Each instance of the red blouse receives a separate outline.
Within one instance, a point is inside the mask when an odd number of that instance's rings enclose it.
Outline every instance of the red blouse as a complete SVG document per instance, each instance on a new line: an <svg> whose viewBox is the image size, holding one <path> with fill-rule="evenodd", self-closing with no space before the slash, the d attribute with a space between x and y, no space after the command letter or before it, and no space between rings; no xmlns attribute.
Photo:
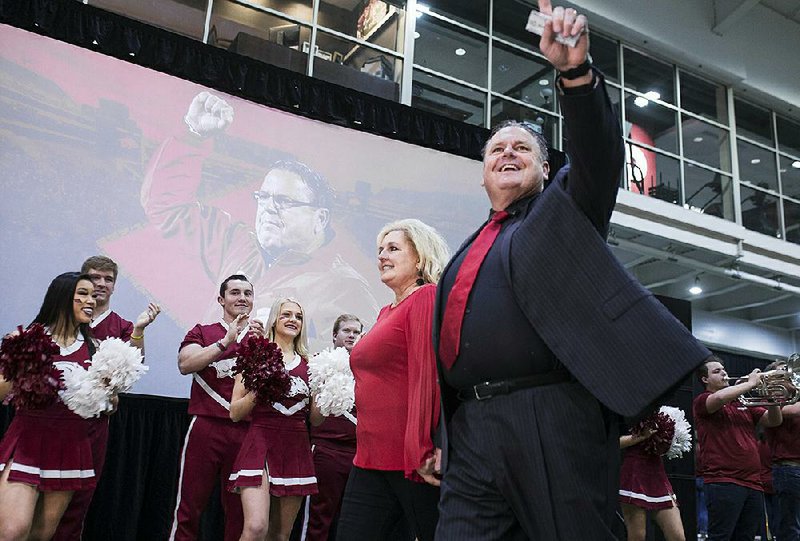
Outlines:
<svg viewBox="0 0 800 541"><path fill-rule="evenodd" d="M402 470L407 478L422 481L416 470L433 451L432 434L438 423L440 403L432 338L432 321L436 288L432 283L419 288L395 307L386 306L380 311L376 324L356 345L351 353L350 361L355 380L355 399L358 412L357 447L354 464L359 467L380 470Z"/></svg>

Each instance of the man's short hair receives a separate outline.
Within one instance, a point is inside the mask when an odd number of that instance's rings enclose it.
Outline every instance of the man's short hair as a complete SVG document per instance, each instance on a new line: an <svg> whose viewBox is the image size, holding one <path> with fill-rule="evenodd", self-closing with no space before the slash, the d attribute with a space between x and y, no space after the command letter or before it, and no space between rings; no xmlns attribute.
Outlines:
<svg viewBox="0 0 800 541"><path fill-rule="evenodd" d="M508 119L501 122L493 127L490 134L481 150L481 155L483 159L489 143L494 136L501 130L508 127L518 127L526 131L533 137L534 141L538 148L542 162L548 161L549 155L547 142L545 138L539 130L540 126L528 121L521 121L512 119Z"/></svg>
<svg viewBox="0 0 800 541"><path fill-rule="evenodd" d="M362 321L355 315L345 313L338 316L333 325L333 335L337 334L342 324L348 321L354 321L358 322L361 327L361 331L363 331L364 325Z"/></svg>
<svg viewBox="0 0 800 541"><path fill-rule="evenodd" d="M705 382L703 382L703 378L707 378L709 374L708 369L708 364L712 362L718 362L724 366L724 361L715 355L711 355L700 365L699 365L695 371L695 375L697 379L701 384L705 385Z"/></svg>
<svg viewBox="0 0 800 541"><path fill-rule="evenodd" d="M97 255L89 257L85 260L81 267L81 273L86 274L91 269L102 271L112 271L115 282L118 274L118 265L110 258L105 256Z"/></svg>
<svg viewBox="0 0 800 541"><path fill-rule="evenodd" d="M252 284L246 276L242 274L235 274L228 277L221 283L219 291L219 296L224 297L228 282L234 280L238 280L248 282L252 289Z"/></svg>
<svg viewBox="0 0 800 541"><path fill-rule="evenodd" d="M278 160L269 167L269 171L276 170L283 170L291 172L299 176L313 194L313 202L317 207L322 208L330 209L333 202L334 195L326 179L320 174L302 162L291 160Z"/></svg>
<svg viewBox="0 0 800 541"><path fill-rule="evenodd" d="M781 367L785 367L788 364L786 360L782 359L778 359L766 366L764 371L768 371L777 370L781 368Z"/></svg>

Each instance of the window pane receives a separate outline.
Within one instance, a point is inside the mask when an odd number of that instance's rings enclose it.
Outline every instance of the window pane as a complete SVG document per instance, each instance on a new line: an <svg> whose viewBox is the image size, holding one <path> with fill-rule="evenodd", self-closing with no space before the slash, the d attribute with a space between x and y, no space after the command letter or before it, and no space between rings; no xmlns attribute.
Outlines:
<svg viewBox="0 0 800 541"><path fill-rule="evenodd" d="M678 160L632 144L626 143L626 164L625 168L626 176L631 192L643 194L676 204L680 204L681 199L680 186L680 166Z"/></svg>
<svg viewBox="0 0 800 541"><path fill-rule="evenodd" d="M492 90L536 106L553 111L555 110L554 82L555 74L554 70L547 61L540 58L500 44L495 44L493 49Z"/></svg>
<svg viewBox="0 0 800 541"><path fill-rule="evenodd" d="M488 60L488 46L486 38L459 28L428 17L423 17L417 20L417 31L419 35L415 42L414 63L480 86L486 86L486 76Z"/></svg>
<svg viewBox="0 0 800 541"><path fill-rule="evenodd" d="M682 71L680 72L681 106L690 111L724 124L728 123L726 90L724 86L708 82Z"/></svg>
<svg viewBox="0 0 800 541"><path fill-rule="evenodd" d="M778 186L776 166L774 153L743 141L738 140L738 152L740 175L741 180L748 182L763 188L778 192Z"/></svg>
<svg viewBox="0 0 800 541"><path fill-rule="evenodd" d="M748 229L776 237L780 238L778 215L778 198L763 191L757 190L744 186L742 186L740 191L742 199L742 223Z"/></svg>
<svg viewBox="0 0 800 541"><path fill-rule="evenodd" d="M383 52L319 31L317 35L317 49L315 53L313 76L349 88L395 101L399 99L399 84L402 72L402 61ZM305 50L308 46L303 44Z"/></svg>
<svg viewBox="0 0 800 541"><path fill-rule="evenodd" d="M353 3L345 3L334 0L322 0L320 4L318 20L319 25L369 42L376 45L397 51L402 51L403 45L403 31L405 23L405 1L398 1L391 4L378 0L361 0L351 9L345 8Z"/></svg>
<svg viewBox="0 0 800 541"><path fill-rule="evenodd" d="M783 200L786 237L787 240L793 243L800 244L800 204L795 203L787 200Z"/></svg>
<svg viewBox="0 0 800 541"><path fill-rule="evenodd" d="M642 93L652 93L652 99L657 99L674 105L674 71L671 65L653 59L630 49L624 47L624 75L626 87Z"/></svg>
<svg viewBox="0 0 800 541"><path fill-rule="evenodd" d="M800 122L777 116L777 123L778 143L781 151L792 154L800 158Z"/></svg>
<svg viewBox="0 0 800 541"><path fill-rule="evenodd" d="M413 70L412 106L424 110L457 120L480 126L484 126L484 115L486 99L483 93L426 73L419 70Z"/></svg>
<svg viewBox="0 0 800 541"><path fill-rule="evenodd" d="M735 220L733 200L732 177L686 163L684 169L684 181L686 196L684 207L700 212L724 218L731 221Z"/></svg>
<svg viewBox="0 0 800 541"><path fill-rule="evenodd" d="M736 98L734 102L737 134L744 136L756 141L770 146L774 146L771 116L768 110L748 103Z"/></svg>
<svg viewBox="0 0 800 541"><path fill-rule="evenodd" d="M505 120L526 120L540 127L540 131L547 140L549 145L553 146L557 133L558 118L554 116L518 104L510 101L497 98L492 98L492 111L491 126L494 126Z"/></svg>
<svg viewBox="0 0 800 541"><path fill-rule="evenodd" d="M534 5L526 8L517 0L494 0L493 29L493 35L521 46L538 52L539 36L531 33L525 30L525 25L531 9Z"/></svg>
<svg viewBox="0 0 800 541"><path fill-rule="evenodd" d="M590 48L593 64L604 73L606 79L610 81L619 82L618 50L618 46L616 42L597 34L591 34Z"/></svg>
<svg viewBox="0 0 800 541"><path fill-rule="evenodd" d="M209 44L222 48L300 73L306 73L308 58L307 47L303 50L302 44L310 41L311 32L310 28L248 7L229 3L215 3L212 12Z"/></svg>
<svg viewBox="0 0 800 541"><path fill-rule="evenodd" d="M800 161L793 158L788 158L781 155L780 162L780 170L781 176L782 194L800 200Z"/></svg>
<svg viewBox="0 0 800 541"><path fill-rule="evenodd" d="M683 152L685 157L711 166L726 171L730 172L731 168L730 149L728 131L691 117L683 115L682 120Z"/></svg>
<svg viewBox="0 0 800 541"><path fill-rule="evenodd" d="M457 0L420 0L417 5L418 11L423 13L418 18L418 22L427 16L424 14L426 7L432 11L462 23L486 32L488 29L488 18L489 4L488 0L471 0L467 1ZM528 12L524 10L526 19ZM519 9L517 15L519 18Z"/></svg>
<svg viewBox="0 0 800 541"><path fill-rule="evenodd" d="M674 153L678 151L677 138L676 113L672 110L641 97L626 93L625 109L627 122L626 135L636 142L647 144Z"/></svg>
<svg viewBox="0 0 800 541"><path fill-rule="evenodd" d="M141 0L134 2L127 0L91 0L91 5L141 21L199 40L203 40L207 0Z"/></svg>

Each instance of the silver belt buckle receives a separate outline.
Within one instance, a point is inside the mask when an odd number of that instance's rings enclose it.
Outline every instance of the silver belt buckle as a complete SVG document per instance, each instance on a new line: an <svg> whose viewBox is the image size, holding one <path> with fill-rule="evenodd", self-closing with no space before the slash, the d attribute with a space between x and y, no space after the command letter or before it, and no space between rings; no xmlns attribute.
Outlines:
<svg viewBox="0 0 800 541"><path fill-rule="evenodd" d="M487 396L483 396L483 397L479 395L478 388L479 385L487 385L487 386L491 383L488 381L483 382L483 383L473 386L473 390L475 395L476 400L480 401L491 398L492 396L491 394Z"/></svg>

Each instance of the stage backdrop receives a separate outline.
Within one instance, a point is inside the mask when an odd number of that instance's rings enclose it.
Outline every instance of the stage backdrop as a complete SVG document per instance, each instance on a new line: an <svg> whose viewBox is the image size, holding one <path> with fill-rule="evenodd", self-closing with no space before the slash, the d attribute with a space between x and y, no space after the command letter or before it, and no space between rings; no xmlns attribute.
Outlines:
<svg viewBox="0 0 800 541"><path fill-rule="evenodd" d="M452 251L487 216L488 205L480 184L481 167L478 162L273 110L170 76L0 24L0 168L4 179L0 187L0 270L7 279L0 333L30 322L39 307L49 281L62 271L77 270L86 257L100 253L114 258L121 267L111 307L131 320L152 300L161 304L164 313L146 331L148 373L136 386L133 392L176 397L187 397L191 378L179 376L175 360L181 339L194 323L216 321L222 314L216 299L219 282L232 272L243 271L253 279L260 318L276 296L295 296L306 308L313 351L329 345L332 320L341 312L353 312L371 324L392 293L377 280L375 236L380 227L389 220L414 216L434 226L446 237ZM305 209L287 208L277 223L274 200L260 203L266 213L259 221L259 204L253 196L276 161L300 162L323 179L310 198L328 211L303 231L292 227L288 215ZM204 92L222 99L233 120L228 127L203 138L192 133L185 120L195 98ZM292 244L315 228L324 228L325 243L306 257L291 253L275 258L269 243ZM308 199L278 202L289 206Z"/></svg>

